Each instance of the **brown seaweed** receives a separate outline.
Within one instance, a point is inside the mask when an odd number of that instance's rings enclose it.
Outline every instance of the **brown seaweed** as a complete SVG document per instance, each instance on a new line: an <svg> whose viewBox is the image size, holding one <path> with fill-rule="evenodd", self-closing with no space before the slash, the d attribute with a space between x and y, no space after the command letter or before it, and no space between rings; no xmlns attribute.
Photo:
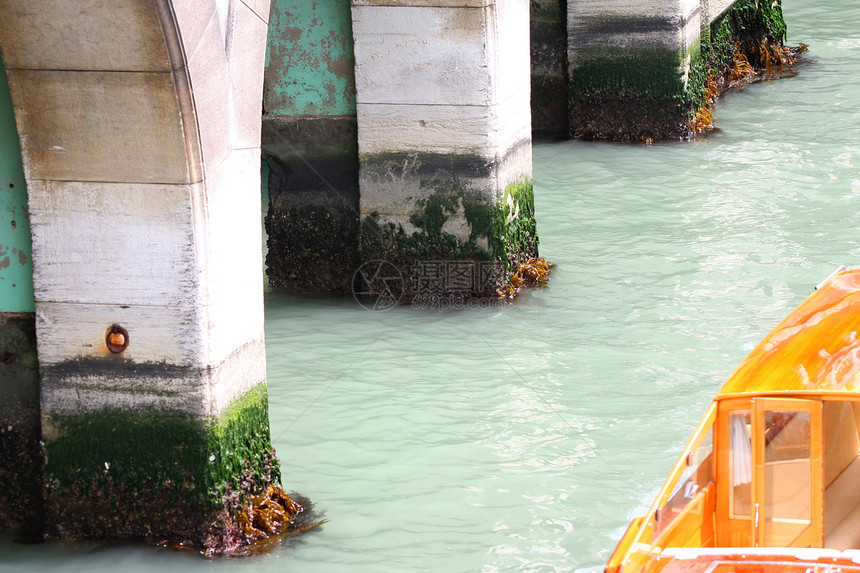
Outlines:
<svg viewBox="0 0 860 573"><path fill-rule="evenodd" d="M507 284L497 290L497 295L503 299L512 300L516 298L524 288L528 288L541 287L547 285L549 272L556 266L542 257L535 257L517 265L516 269L511 274Z"/></svg>
<svg viewBox="0 0 860 573"><path fill-rule="evenodd" d="M739 89L751 83L788 77L794 74L793 67L798 61L798 56L808 50L808 45L801 43L795 47L761 42L752 46L750 53L744 53L740 44L736 44L731 65L719 73L711 74L708 78L703 103L691 122L692 132L703 133L714 129L713 110L721 94L729 90ZM750 58L755 61L760 65L752 65Z"/></svg>
<svg viewBox="0 0 860 573"><path fill-rule="evenodd" d="M271 484L261 493L250 499L238 513L237 520L243 541L239 546L225 553L229 556L248 556L267 552L278 546L285 537L297 535L317 528L328 520L308 521L307 516L308 507L292 499L279 485Z"/></svg>

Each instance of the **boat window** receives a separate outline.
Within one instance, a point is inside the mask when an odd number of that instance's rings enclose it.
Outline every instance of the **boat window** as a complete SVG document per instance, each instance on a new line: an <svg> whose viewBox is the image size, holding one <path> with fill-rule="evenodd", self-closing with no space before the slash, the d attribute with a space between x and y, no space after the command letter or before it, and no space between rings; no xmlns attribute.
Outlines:
<svg viewBox="0 0 860 573"><path fill-rule="evenodd" d="M729 420L730 448L730 473L732 480L731 494L732 500L730 506L732 510L732 516L750 516L751 510L751 502L752 462L750 430L751 422L750 410L735 410L730 412Z"/></svg>
<svg viewBox="0 0 860 573"><path fill-rule="evenodd" d="M812 486L811 457L812 426L809 412L767 411L765 415L765 510L764 545L769 546L787 546L811 524L810 492Z"/></svg>
<svg viewBox="0 0 860 573"><path fill-rule="evenodd" d="M713 480L713 425L701 437L695 445L690 449L686 459L686 466L668 500L660 509L660 519L655 525L654 536L659 535L673 521L707 484Z"/></svg>

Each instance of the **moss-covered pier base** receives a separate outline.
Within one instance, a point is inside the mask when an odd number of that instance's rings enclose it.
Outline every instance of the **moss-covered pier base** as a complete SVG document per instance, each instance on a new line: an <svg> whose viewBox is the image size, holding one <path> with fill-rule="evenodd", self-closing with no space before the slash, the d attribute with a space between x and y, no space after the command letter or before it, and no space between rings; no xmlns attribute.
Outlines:
<svg viewBox="0 0 860 573"><path fill-rule="evenodd" d="M570 135L577 138L638 142L647 142L687 138L694 134L693 119L705 101L708 77L725 69L738 45L783 43L785 28L779 1L749 0L688 0L673 3L633 2L618 3L613 0L568 0L568 42Z"/></svg>
<svg viewBox="0 0 860 573"><path fill-rule="evenodd" d="M279 469L270 443L265 386L257 386L216 415L203 417L181 412L133 410L119 408L73 409L56 408L44 414L44 434L47 463L45 470L45 535L49 537L141 538L221 551L237 547L244 541L237 519L243 504L270 484L279 482Z"/></svg>
<svg viewBox="0 0 860 573"><path fill-rule="evenodd" d="M36 347L35 318L33 313L16 313L0 312L0 388L2 395L0 402L0 497L0 530L13 531L27 539L37 539L42 535L43 512L41 484L44 461L40 444L41 438L38 364Z"/></svg>
<svg viewBox="0 0 860 573"><path fill-rule="evenodd" d="M530 0L531 89L531 101L532 131L535 136L556 137L567 137L569 120L568 103L569 86L567 48L567 0Z"/></svg>

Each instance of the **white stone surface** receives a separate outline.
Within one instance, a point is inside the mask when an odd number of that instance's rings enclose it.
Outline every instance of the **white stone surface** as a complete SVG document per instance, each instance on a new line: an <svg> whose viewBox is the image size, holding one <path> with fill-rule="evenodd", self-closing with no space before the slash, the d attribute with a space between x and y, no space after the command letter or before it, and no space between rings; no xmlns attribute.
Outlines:
<svg viewBox="0 0 860 573"><path fill-rule="evenodd" d="M263 96L263 84L257 79L263 76L265 69L265 59L268 28L268 1L257 0L257 2L237 3L229 33L228 44L228 59L234 105L233 106L234 144L235 148L252 148L260 146L261 128L261 104Z"/></svg>
<svg viewBox="0 0 860 573"><path fill-rule="evenodd" d="M685 50L690 48L696 44L700 39L702 26L702 13L700 0L683 0L681 4L681 12L683 25L682 28L683 46Z"/></svg>
<svg viewBox="0 0 860 573"><path fill-rule="evenodd" d="M413 152L436 153L464 152L492 157L493 146L492 136L496 131L496 115L492 106L430 105L420 105L367 104L357 103L359 122L359 153Z"/></svg>
<svg viewBox="0 0 860 573"><path fill-rule="evenodd" d="M25 173L28 179L79 181L186 183L189 177L175 87L170 73L128 72L92 72L9 70L8 76L21 142Z"/></svg>
<svg viewBox="0 0 860 573"><path fill-rule="evenodd" d="M192 2L184 1L171 2L171 6L180 34L180 40L184 51L189 56L195 52L211 19L216 16L216 7L215 0L195 0Z"/></svg>
<svg viewBox="0 0 860 573"><path fill-rule="evenodd" d="M575 65L578 60L578 51L584 48L611 48L640 49L644 47L660 47L668 50L691 47L700 34L699 0L631 0L620 2L616 0L568 0L568 56ZM605 27L614 19L627 20L629 24L618 29Z"/></svg>
<svg viewBox="0 0 860 573"><path fill-rule="evenodd" d="M688 2L690 0L568 0L568 10L583 14L602 14L608 16L646 16L678 14L682 3Z"/></svg>
<svg viewBox="0 0 860 573"><path fill-rule="evenodd" d="M270 8L271 4L271 0L241 0L241 3L255 13L258 18L265 22L269 21Z"/></svg>
<svg viewBox="0 0 860 573"><path fill-rule="evenodd" d="M493 107L494 116L492 142L493 157L502 157L513 147L519 145L522 141L531 141L531 121L530 92L526 90L517 93ZM523 173L531 174L531 163ZM531 146L529 145L529 157L531 152Z"/></svg>
<svg viewBox="0 0 860 573"><path fill-rule="evenodd" d="M356 103L380 103L414 105L488 105L494 102L494 83L487 43L488 28L494 25L493 10L484 8L457 8L378 6L353 6L353 34L355 42Z"/></svg>
<svg viewBox="0 0 860 573"><path fill-rule="evenodd" d="M415 152L479 156L492 160L503 157L513 143L530 138L530 86L528 0L500 0L481 2L363 2L353 1L353 27L355 39L357 104L360 154ZM379 197L382 190L363 187L361 197ZM373 176L361 177L365 185L371 185ZM384 193L397 193L391 188Z"/></svg>
<svg viewBox="0 0 860 573"><path fill-rule="evenodd" d="M223 412L237 399L258 385L266 381L266 364L265 343L262 330L257 338L251 340L236 349L219 364L217 368L212 368L208 374L207 398L204 402L207 416L216 416Z"/></svg>
<svg viewBox="0 0 860 573"><path fill-rule="evenodd" d="M532 153L531 138L520 141L518 145L513 146L499 163L495 173L497 194L495 198L500 198L509 184L513 183L522 182L524 178L524 173L532 173Z"/></svg>
<svg viewBox="0 0 860 573"><path fill-rule="evenodd" d="M728 10L728 8L737 0L707 0L709 21L712 22Z"/></svg>
<svg viewBox="0 0 860 573"><path fill-rule="evenodd" d="M262 336L264 324L263 305L262 236L260 228L261 199L260 192L260 150L256 149L233 151L215 172L208 174L207 258L205 262L204 276L208 289L208 354L210 363L219 363L248 341Z"/></svg>
<svg viewBox="0 0 860 573"><path fill-rule="evenodd" d="M34 278L36 299L40 301L98 304L156 305L193 307L204 302L199 295L201 265L195 248L194 217L203 215L192 211L191 192L201 192L184 185L163 185L31 180L28 187L30 216L34 244L40 247L34 251Z"/></svg>
<svg viewBox="0 0 860 573"><path fill-rule="evenodd" d="M528 1L499 1L490 8L495 12L494 25L488 26L487 42L491 65L493 69L492 76L495 83L494 103L502 103L513 98L525 102L524 112L529 114L524 123L530 131L530 84L531 72L530 49L530 14ZM528 82L522 79L528 77Z"/></svg>
<svg viewBox="0 0 860 573"><path fill-rule="evenodd" d="M90 0L84 1L28 0L4 0L0 16L0 35L4 47L3 58L7 69L83 70L98 71L170 71L169 62L160 23L152 6L151 0ZM184 3L197 5L197 1Z"/></svg>
<svg viewBox="0 0 860 573"><path fill-rule="evenodd" d="M169 410L199 416L218 416L236 399L265 380L265 345L262 335L247 341L218 363L207 365L204 357L206 341L199 335L206 330L200 327L198 309L144 306L140 307L87 305L84 313L79 305L36 303L39 354L45 365L41 391L42 408L45 413L97 411L104 408ZM129 331L129 347L120 355L110 355L104 343L104 333L117 320ZM83 373L64 371L67 364L82 359L100 360L113 368L91 368L86 361L82 367ZM60 371L53 370L51 365L61 365ZM187 336L178 339L177 332Z"/></svg>
<svg viewBox="0 0 860 573"><path fill-rule="evenodd" d="M120 358L130 363L148 364L161 364L184 367L202 367L208 365L206 331L203 311L192 305L181 307L144 305L136 306L126 305L80 304L36 302L38 352L41 364L48 365L83 359L111 357L105 342L106 331L114 324L119 324L129 332L129 345ZM151 380L155 389L159 380Z"/></svg>
<svg viewBox="0 0 860 573"><path fill-rule="evenodd" d="M187 67L190 80L205 169L207 173L216 170L232 148L230 128L233 105L225 42L221 33L220 20L217 10L210 19L194 52L187 55L188 59Z"/></svg>

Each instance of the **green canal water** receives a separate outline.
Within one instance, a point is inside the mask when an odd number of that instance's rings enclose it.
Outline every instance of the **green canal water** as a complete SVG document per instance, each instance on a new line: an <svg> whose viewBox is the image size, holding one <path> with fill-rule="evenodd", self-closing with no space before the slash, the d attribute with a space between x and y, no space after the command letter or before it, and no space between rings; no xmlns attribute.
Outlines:
<svg viewBox="0 0 860 573"><path fill-rule="evenodd" d="M23 546L0 536L0 570L6 571L361 572L599 571L632 516L643 513L716 390L757 341L839 264L860 265L857 213L860 197L860 5L848 0L818 3L784 0L791 41L809 43L811 56L796 78L754 85L723 97L715 114L719 130L694 142L645 147L567 142L534 145L534 179L542 254L558 264L549 286L504 307L440 313L398 308L384 313L365 310L349 299L303 297L266 291L266 324L272 433L283 467L285 487L311 497L330 522L315 532L292 539L274 553L245 560L209 560L176 551L111 543L70 542Z"/></svg>

